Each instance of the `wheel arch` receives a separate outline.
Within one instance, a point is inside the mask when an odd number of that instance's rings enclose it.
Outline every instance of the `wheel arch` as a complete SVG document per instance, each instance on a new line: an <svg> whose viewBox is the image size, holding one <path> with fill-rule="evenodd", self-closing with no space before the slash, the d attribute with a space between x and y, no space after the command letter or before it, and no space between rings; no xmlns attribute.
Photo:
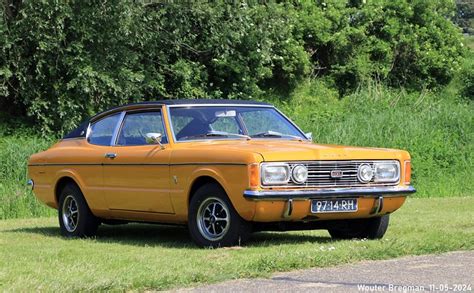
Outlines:
<svg viewBox="0 0 474 293"><path fill-rule="evenodd" d="M228 197L230 197L229 196L223 185L216 179L212 176L208 175L200 175L193 180L190 187L187 198L188 208L189 210L189 203L190 203L193 196L198 189L203 186L207 184L216 184L220 186L226 193Z"/></svg>
<svg viewBox="0 0 474 293"><path fill-rule="evenodd" d="M221 173L217 170L208 167L197 170L193 173L191 177L188 191L186 193L186 210L189 211L191 199L198 188L206 184L213 183L220 186L227 196L232 206L242 218L248 221L252 219L255 213L255 202L244 199L243 194L243 190L239 187L226 180L227 176L221 176Z"/></svg>
<svg viewBox="0 0 474 293"><path fill-rule="evenodd" d="M59 207L59 198L60 194L64 187L68 185L68 184L72 184L76 185L79 189L81 189L80 185L77 183L75 179L70 176L61 176L56 182L54 190L55 201L57 206Z"/></svg>

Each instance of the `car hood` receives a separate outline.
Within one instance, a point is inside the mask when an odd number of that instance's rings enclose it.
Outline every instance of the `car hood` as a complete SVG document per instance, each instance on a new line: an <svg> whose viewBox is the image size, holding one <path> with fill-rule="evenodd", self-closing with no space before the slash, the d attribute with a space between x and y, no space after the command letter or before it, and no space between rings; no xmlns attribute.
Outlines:
<svg viewBox="0 0 474 293"><path fill-rule="evenodd" d="M263 157L264 161L282 161L315 160L359 160L370 159L374 160L383 159L396 159L398 160L409 159L408 152L394 149L370 148L356 147L336 145L319 144L303 141L273 140L268 139L264 140L253 140L247 141L243 140L212 142L212 148L224 148L230 151L234 150L254 152L259 154Z"/></svg>

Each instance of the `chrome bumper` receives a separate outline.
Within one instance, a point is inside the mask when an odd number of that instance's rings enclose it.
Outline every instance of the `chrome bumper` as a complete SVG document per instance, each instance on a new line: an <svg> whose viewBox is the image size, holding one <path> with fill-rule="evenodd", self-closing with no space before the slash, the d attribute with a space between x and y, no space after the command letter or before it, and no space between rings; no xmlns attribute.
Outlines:
<svg viewBox="0 0 474 293"><path fill-rule="evenodd" d="M369 197L392 196L399 196L401 195L415 193L416 189L412 186L401 187L399 186L382 186L378 187L347 188L307 190L270 190L256 191L248 190L244 191L244 197L253 200L286 200L290 199L297 200L301 200L315 198L333 198L353 196L358 197Z"/></svg>

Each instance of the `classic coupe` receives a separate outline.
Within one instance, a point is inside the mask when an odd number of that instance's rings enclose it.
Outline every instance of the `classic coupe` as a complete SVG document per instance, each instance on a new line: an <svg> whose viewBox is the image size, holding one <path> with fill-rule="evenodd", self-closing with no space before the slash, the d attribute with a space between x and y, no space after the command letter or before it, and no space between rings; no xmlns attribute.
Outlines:
<svg viewBox="0 0 474 293"><path fill-rule="evenodd" d="M58 211L60 231L66 237L89 237L95 235L100 224L139 222L187 225L191 237L198 246L213 247L239 245L247 240L253 231L271 230L276 231L311 229L326 229L334 239L361 238L375 239L383 237L389 222L389 215L402 206L408 194L416 191L410 184L411 165L409 152L401 150L317 144L295 124L272 105L263 102L228 100L165 100L130 104L110 109L87 120L46 151L32 155L28 163L29 183L38 199Z"/></svg>

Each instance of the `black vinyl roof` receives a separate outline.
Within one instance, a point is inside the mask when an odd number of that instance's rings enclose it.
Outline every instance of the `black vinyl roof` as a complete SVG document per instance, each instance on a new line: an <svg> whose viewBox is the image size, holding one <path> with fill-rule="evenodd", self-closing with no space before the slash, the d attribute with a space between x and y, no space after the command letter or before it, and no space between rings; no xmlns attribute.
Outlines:
<svg viewBox="0 0 474 293"><path fill-rule="evenodd" d="M224 105L228 104L245 105L252 105L269 106L273 105L263 102L254 101L246 100L239 100L217 99L175 99L173 100L147 101L135 103L126 104L121 106L114 107L102 112L97 114L89 119L92 121L105 115L117 111L124 110L132 108L138 109L142 106L151 106L174 105L186 105L190 104L195 105L213 105L220 104Z"/></svg>
<svg viewBox="0 0 474 293"><path fill-rule="evenodd" d="M231 104L254 105L270 105L270 104L263 102L248 100L240 100L218 99L173 99L171 100L148 101L142 102L129 104L124 106L133 105L147 104L166 105L171 105L194 104L210 104L208 105L217 104Z"/></svg>

